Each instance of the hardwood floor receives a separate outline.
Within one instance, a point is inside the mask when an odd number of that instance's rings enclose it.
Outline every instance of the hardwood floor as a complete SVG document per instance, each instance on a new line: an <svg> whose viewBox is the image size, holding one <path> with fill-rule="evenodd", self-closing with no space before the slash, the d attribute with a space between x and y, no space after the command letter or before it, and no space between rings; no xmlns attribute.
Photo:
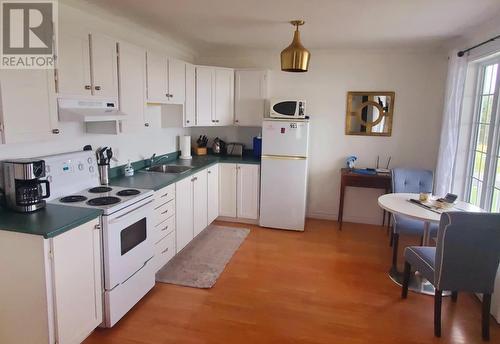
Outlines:
<svg viewBox="0 0 500 344"><path fill-rule="evenodd" d="M376 226L344 223L342 231L338 231L336 222L308 219L306 232L302 233L265 229L252 225L230 224L251 229L251 233L227 266L214 288L205 290L158 283L149 294L112 329L98 329L86 340L86 344L100 343L142 344L151 343L412 343L481 343L481 307L474 295L460 294L456 305L448 298L443 299L442 339L433 337L433 298L410 292L406 301L400 298L401 289L388 278L387 271L390 265L391 255L385 228ZM491 343L500 342L500 326L491 318ZM413 243L402 241L400 246L419 243L416 238Z"/></svg>

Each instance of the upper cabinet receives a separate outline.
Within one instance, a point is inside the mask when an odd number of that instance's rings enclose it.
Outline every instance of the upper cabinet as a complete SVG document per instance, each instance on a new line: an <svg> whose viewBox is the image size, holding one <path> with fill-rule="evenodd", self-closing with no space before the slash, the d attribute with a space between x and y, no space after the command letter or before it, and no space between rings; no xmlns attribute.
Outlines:
<svg viewBox="0 0 500 344"><path fill-rule="evenodd" d="M196 126L228 126L233 124L234 110L234 73L233 69L204 66L196 66Z"/></svg>
<svg viewBox="0 0 500 344"><path fill-rule="evenodd" d="M188 127L196 125L196 73L195 66L186 62L186 71L185 94L184 117L184 122L183 126Z"/></svg>
<svg viewBox="0 0 500 344"><path fill-rule="evenodd" d="M146 72L145 49L125 42L118 42L119 70L119 102L121 111L127 114L127 119L123 124L125 132L134 131L149 125L145 118L146 88Z"/></svg>
<svg viewBox="0 0 500 344"><path fill-rule="evenodd" d="M235 70L235 106L234 123L238 126L246 126L253 127L262 125L262 121L266 110L266 103L268 96L268 85L267 87L268 79L267 71L263 70Z"/></svg>
<svg viewBox="0 0 500 344"><path fill-rule="evenodd" d="M215 110L214 117L216 125L225 126L229 126L233 124L234 112L234 70L225 68L215 68Z"/></svg>
<svg viewBox="0 0 500 344"><path fill-rule="evenodd" d="M147 100L152 103L173 104L184 104L185 99L186 67L186 63L182 61L166 57L166 56L154 52L148 51L147 54Z"/></svg>
<svg viewBox="0 0 500 344"><path fill-rule="evenodd" d="M14 143L41 140L47 139L59 133L55 97L55 88L54 84L53 71L45 70L0 70L0 143Z"/></svg>
<svg viewBox="0 0 500 344"><path fill-rule="evenodd" d="M88 34L69 32L61 32L59 39L59 54L57 57L57 77L56 79L57 91L60 96L94 96L118 99L118 73L117 64L116 41L109 37L99 34Z"/></svg>

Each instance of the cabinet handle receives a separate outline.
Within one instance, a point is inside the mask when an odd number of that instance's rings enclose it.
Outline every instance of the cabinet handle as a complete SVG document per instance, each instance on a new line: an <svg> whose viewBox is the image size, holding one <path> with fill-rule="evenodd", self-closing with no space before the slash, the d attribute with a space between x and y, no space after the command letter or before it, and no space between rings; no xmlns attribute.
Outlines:
<svg viewBox="0 0 500 344"><path fill-rule="evenodd" d="M168 213L168 209L164 211L160 214L164 214Z"/></svg>
<svg viewBox="0 0 500 344"><path fill-rule="evenodd" d="M190 123L190 121L188 120L186 120L186 123Z"/></svg>
<svg viewBox="0 0 500 344"><path fill-rule="evenodd" d="M207 174L211 174L211 171L207 171Z"/></svg>
<svg viewBox="0 0 500 344"><path fill-rule="evenodd" d="M85 90L91 90L91 86L90 85L86 85L84 86Z"/></svg>
<svg viewBox="0 0 500 344"><path fill-rule="evenodd" d="M239 120L235 120L235 123L239 123Z"/></svg>
<svg viewBox="0 0 500 344"><path fill-rule="evenodd" d="M99 224L97 224L94 226L94 230L100 230L101 229L101 225Z"/></svg>
<svg viewBox="0 0 500 344"><path fill-rule="evenodd" d="M100 89L101 91L101 86L95 86L94 89L99 91Z"/></svg>
<svg viewBox="0 0 500 344"><path fill-rule="evenodd" d="M168 224L165 228L161 229L161 231L165 231L169 228Z"/></svg>
<svg viewBox="0 0 500 344"><path fill-rule="evenodd" d="M60 130L58 129L53 129L52 132L54 134L59 134L60 132Z"/></svg>
<svg viewBox="0 0 500 344"><path fill-rule="evenodd" d="M216 120L216 123L219 123L219 120Z"/></svg>
<svg viewBox="0 0 500 344"><path fill-rule="evenodd" d="M160 253L162 254L166 253L169 249L170 248L167 248Z"/></svg>
<svg viewBox="0 0 500 344"><path fill-rule="evenodd" d="M144 125L145 127L149 127L151 125L149 123L145 123Z"/></svg>
<svg viewBox="0 0 500 344"><path fill-rule="evenodd" d="M168 191L167 193L161 196L161 198L169 196L168 195Z"/></svg>

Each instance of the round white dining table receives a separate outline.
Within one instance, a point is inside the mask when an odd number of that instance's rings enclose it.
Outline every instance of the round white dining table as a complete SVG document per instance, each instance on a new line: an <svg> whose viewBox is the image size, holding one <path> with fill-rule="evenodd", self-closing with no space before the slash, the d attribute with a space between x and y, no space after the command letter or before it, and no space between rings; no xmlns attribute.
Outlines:
<svg viewBox="0 0 500 344"><path fill-rule="evenodd" d="M411 193L391 193L383 195L378 198L378 203L380 207L390 213L405 216L414 219L419 220L423 222L423 246L430 246L430 227L431 223L439 223L442 214L437 211L426 208L418 204L410 202L410 199L419 199L419 194ZM429 282L417 276L417 278L410 281L409 289L419 293L434 295L434 289ZM458 201L452 207L445 210L448 211L484 212L484 210L476 206L466 202ZM391 267L389 275L393 281L400 285L402 280L402 273Z"/></svg>

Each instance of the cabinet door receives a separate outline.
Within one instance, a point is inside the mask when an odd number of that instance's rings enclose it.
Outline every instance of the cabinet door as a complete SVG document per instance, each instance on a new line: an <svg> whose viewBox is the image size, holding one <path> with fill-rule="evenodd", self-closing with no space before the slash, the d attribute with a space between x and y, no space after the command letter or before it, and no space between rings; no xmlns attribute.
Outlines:
<svg viewBox="0 0 500 344"><path fill-rule="evenodd" d="M207 216L207 175L207 171L206 169L197 173L193 177L193 206L194 214L193 218L194 236L198 235L202 231L206 228L208 223Z"/></svg>
<svg viewBox="0 0 500 344"><path fill-rule="evenodd" d="M264 117L266 100L267 98L267 72L262 70L237 70L235 73L235 124L239 126L262 126L262 121Z"/></svg>
<svg viewBox="0 0 500 344"><path fill-rule="evenodd" d="M167 70L167 60L165 56L154 52L148 51L147 54L147 98L149 102L166 103L168 99L166 95L167 95L168 91L167 78L168 73Z"/></svg>
<svg viewBox="0 0 500 344"><path fill-rule="evenodd" d="M102 292L100 232L97 219L64 233L52 239L53 265L53 275L57 336L57 343L81 343L102 321Z"/></svg>
<svg viewBox="0 0 500 344"><path fill-rule="evenodd" d="M208 224L211 224L219 215L219 166L217 163L216 165L208 168L207 171L207 179L208 187L207 185L208 201L208 209L207 213L208 219Z"/></svg>
<svg viewBox="0 0 500 344"><path fill-rule="evenodd" d="M232 69L220 68L215 68L215 119L216 125L225 126L232 125L234 118L234 72Z"/></svg>
<svg viewBox="0 0 500 344"><path fill-rule="evenodd" d="M129 132L144 128L145 124L145 100L146 80L145 51L143 48L124 42L119 42L119 101L121 111L128 115L123 124L125 132Z"/></svg>
<svg viewBox="0 0 500 344"><path fill-rule="evenodd" d="M172 59L168 59L168 92L170 96L168 99L168 102L174 104L184 104L185 98L186 69L186 63L180 60Z"/></svg>
<svg viewBox="0 0 500 344"><path fill-rule="evenodd" d="M196 123L196 77L195 66L191 64L186 64L186 72L185 95L184 118L184 126L187 127L194 126Z"/></svg>
<svg viewBox="0 0 500 344"><path fill-rule="evenodd" d="M242 164L237 164L237 218L258 219L259 209L260 172L260 166L256 165Z"/></svg>
<svg viewBox="0 0 500 344"><path fill-rule="evenodd" d="M33 141L46 139L54 136L53 130L57 128L57 111L55 101L55 95L53 71L43 70L0 70L0 121L0 133L2 134L4 143L13 143Z"/></svg>
<svg viewBox="0 0 500 344"><path fill-rule="evenodd" d="M115 40L107 36L99 34L91 34L91 49L92 89L93 95L101 97L118 98L118 82L117 59L117 48Z"/></svg>
<svg viewBox="0 0 500 344"><path fill-rule="evenodd" d="M89 34L79 33L73 33L68 30L61 30L58 39L57 74L57 91L59 95L82 96L91 96L91 82L89 40Z"/></svg>
<svg viewBox="0 0 500 344"><path fill-rule="evenodd" d="M194 238L193 229L193 185L192 178L188 177L176 183L176 249L178 253Z"/></svg>
<svg viewBox="0 0 500 344"><path fill-rule="evenodd" d="M210 126L215 125L214 112L214 107L215 75L213 67L197 66L196 69L196 122L197 126Z"/></svg>
<svg viewBox="0 0 500 344"><path fill-rule="evenodd" d="M219 212L220 216L231 217L235 218L237 214L236 210L237 192L236 187L237 183L237 179L236 164L224 164L219 165Z"/></svg>

